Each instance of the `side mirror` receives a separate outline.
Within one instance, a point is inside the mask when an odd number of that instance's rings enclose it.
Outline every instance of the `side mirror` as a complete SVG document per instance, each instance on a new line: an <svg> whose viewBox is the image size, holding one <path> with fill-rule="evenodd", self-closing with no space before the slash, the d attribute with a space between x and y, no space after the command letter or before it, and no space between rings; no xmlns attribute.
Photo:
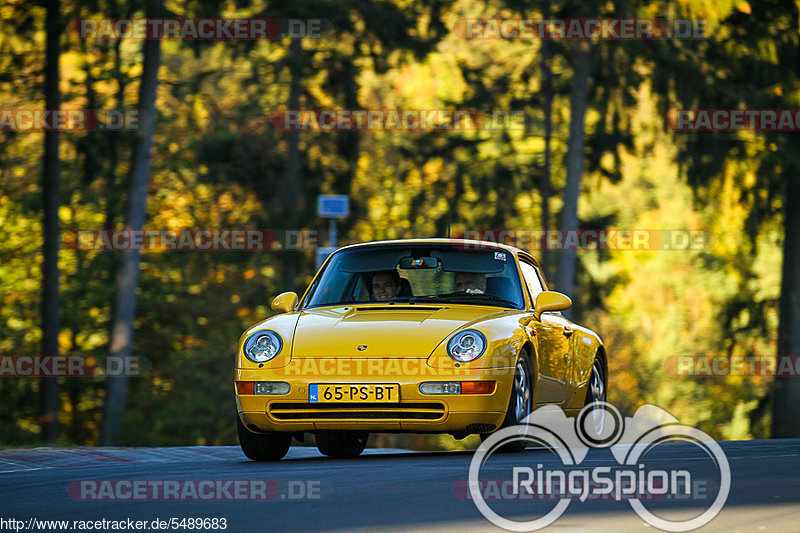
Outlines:
<svg viewBox="0 0 800 533"><path fill-rule="evenodd" d="M561 293L554 291L544 291L537 296L534 305L534 317L539 321L543 312L549 312L565 310L571 307L572 302L569 297Z"/></svg>
<svg viewBox="0 0 800 533"><path fill-rule="evenodd" d="M295 310L298 302L298 295L294 292L285 292L274 298L271 304L271 308L277 311L290 312Z"/></svg>

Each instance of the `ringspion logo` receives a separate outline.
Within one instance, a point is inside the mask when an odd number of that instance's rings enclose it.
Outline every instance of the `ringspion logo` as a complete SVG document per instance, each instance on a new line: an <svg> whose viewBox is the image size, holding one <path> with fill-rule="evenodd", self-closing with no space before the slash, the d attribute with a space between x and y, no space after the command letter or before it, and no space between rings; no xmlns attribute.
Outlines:
<svg viewBox="0 0 800 533"><path fill-rule="evenodd" d="M727 500L731 482L730 466L723 450L710 436L698 429L681 424L665 410L652 405L642 405L632 417L623 418L616 408L604 402L596 402L587 406L574 418L568 418L559 407L550 405L537 409L520 424L495 432L482 443L473 456L469 470L469 497L484 517L498 527L511 531L532 531L541 529L555 522L572 502L603 498L628 502L635 513L649 524L663 530L675 532L689 531L705 525L719 513ZM496 465L486 466L493 454L504 446L519 441L543 446L556 457L561 464L556 466L518 463L511 468L511 496L527 495L520 500L537 499L555 501L555 505L543 515L528 521L511 520L491 508L484 493L488 481L496 479L500 467ZM704 499L710 503L692 518L681 520L668 520L653 513L646 505L647 501L675 498L678 503L698 485L704 489ZM671 465L668 469L651 467L648 455L660 445L669 442L687 443L698 447L703 453L697 456L708 461L692 461ZM584 463L589 450L607 447L618 464L611 466L595 466ZM697 485L698 477L707 477L705 466L709 460L713 466L711 471L718 472L718 487L715 494L710 494L709 483ZM492 471L492 477L481 476L481 470Z"/></svg>

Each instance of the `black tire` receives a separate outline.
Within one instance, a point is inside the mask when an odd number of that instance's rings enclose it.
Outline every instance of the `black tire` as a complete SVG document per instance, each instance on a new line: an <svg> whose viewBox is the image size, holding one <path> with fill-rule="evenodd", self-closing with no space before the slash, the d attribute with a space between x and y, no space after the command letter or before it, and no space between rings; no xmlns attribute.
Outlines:
<svg viewBox="0 0 800 533"><path fill-rule="evenodd" d="M291 443L292 435L287 433L255 433L246 428L237 414L237 428L240 445L244 454L253 461L276 461L282 459L288 451Z"/></svg>
<svg viewBox="0 0 800 533"><path fill-rule="evenodd" d="M353 458L359 456L364 450L366 446L369 434L367 432L349 431L320 431L315 434L316 443L319 450L322 454L332 458Z"/></svg>
<svg viewBox="0 0 800 533"><path fill-rule="evenodd" d="M523 350L518 359L516 365L513 385L505 418L500 429L521 424L524 419L533 411L534 400L533 381L530 359L527 351ZM525 440L520 439L500 447L495 451L501 453L514 453L523 451L529 443ZM482 442L492 434L481 434Z"/></svg>
<svg viewBox="0 0 800 533"><path fill-rule="evenodd" d="M602 360L596 357L593 363L592 369L590 373L584 405L584 407L596 402L606 402L607 398L607 379L604 365ZM592 417L583 422L592 424L592 431L597 435L601 435L607 421L607 411L603 408L597 405L587 416Z"/></svg>
<svg viewBox="0 0 800 533"><path fill-rule="evenodd" d="M586 406L596 401L600 401L605 402L607 397L607 380L605 371L605 367L601 359L596 357L593 363L592 370L590 374L585 403Z"/></svg>

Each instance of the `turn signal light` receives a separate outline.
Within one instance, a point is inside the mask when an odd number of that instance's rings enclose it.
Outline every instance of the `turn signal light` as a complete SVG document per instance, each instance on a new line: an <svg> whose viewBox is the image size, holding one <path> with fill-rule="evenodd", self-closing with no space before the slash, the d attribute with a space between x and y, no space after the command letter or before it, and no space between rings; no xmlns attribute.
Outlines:
<svg viewBox="0 0 800 533"><path fill-rule="evenodd" d="M491 394L494 392L496 383L495 381L471 381L469 382L461 382L461 394Z"/></svg>
<svg viewBox="0 0 800 533"><path fill-rule="evenodd" d="M236 381L237 393L241 395L251 395L255 394L254 387L255 389L255 382L249 381Z"/></svg>
<svg viewBox="0 0 800 533"><path fill-rule="evenodd" d="M496 386L496 381L468 381L466 382L427 382L420 384L419 389L422 394L442 395L475 394L492 394Z"/></svg>

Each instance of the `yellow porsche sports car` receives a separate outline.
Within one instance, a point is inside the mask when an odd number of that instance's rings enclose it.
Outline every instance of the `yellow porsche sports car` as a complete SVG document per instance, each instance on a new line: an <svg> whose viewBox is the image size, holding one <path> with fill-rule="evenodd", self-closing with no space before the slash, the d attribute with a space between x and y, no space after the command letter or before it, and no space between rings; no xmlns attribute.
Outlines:
<svg viewBox="0 0 800 533"><path fill-rule="evenodd" d="M599 335L566 319L560 312L572 304L567 296L550 290L536 260L523 250L489 242L443 239L378 241L344 247L329 256L302 297L290 291L274 298L272 308L283 313L252 326L241 337L236 361L235 384L239 442L246 456L255 460L278 460L287 453L293 436L300 439L312 432L321 453L333 457L355 457L363 451L370 432L448 433L459 439L471 434L485 435L523 420L538 405L557 404L573 417L585 404L606 399L607 355ZM525 448L520 440L515 449Z"/></svg>

